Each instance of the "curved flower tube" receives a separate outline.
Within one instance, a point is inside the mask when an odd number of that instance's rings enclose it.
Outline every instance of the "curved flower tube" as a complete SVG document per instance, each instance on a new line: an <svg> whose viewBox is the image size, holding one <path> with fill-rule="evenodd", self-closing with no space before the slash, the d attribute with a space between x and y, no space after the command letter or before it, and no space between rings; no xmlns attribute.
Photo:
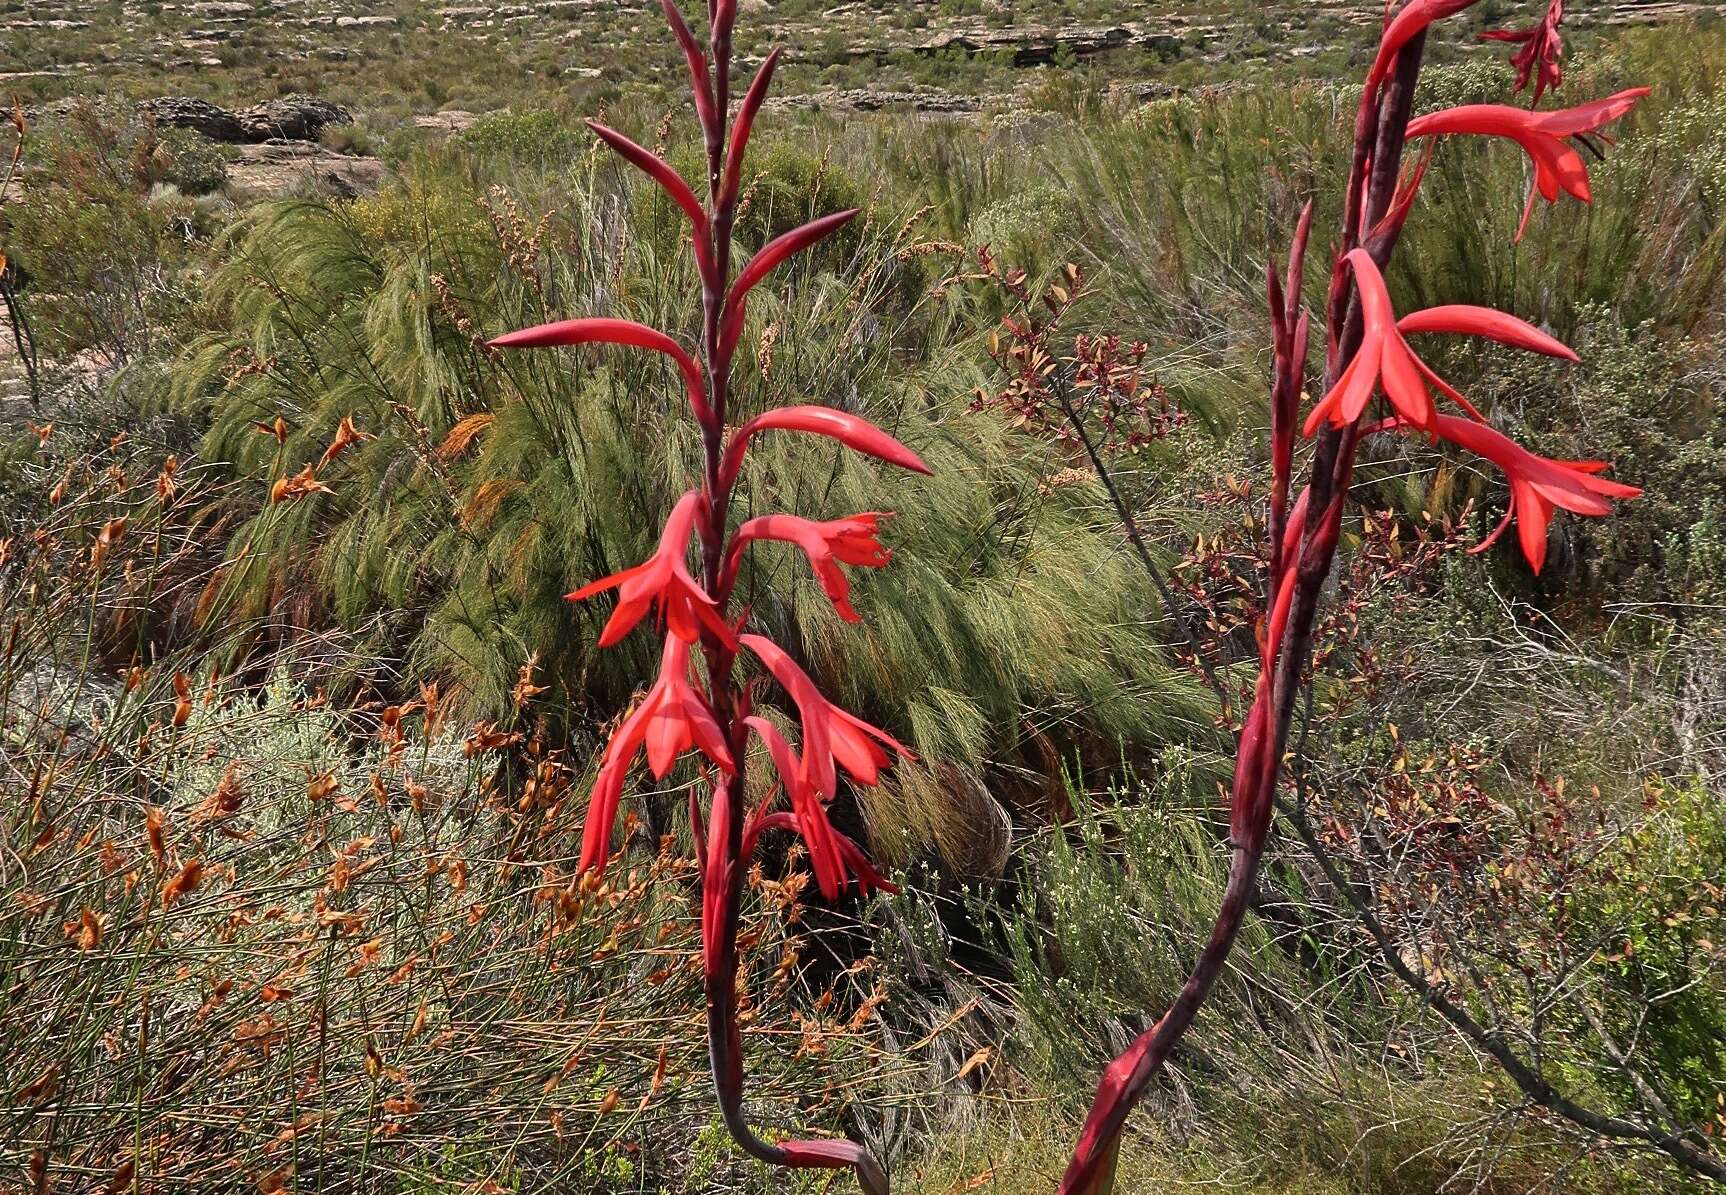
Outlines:
<svg viewBox="0 0 1726 1195"><path fill-rule="evenodd" d="M684 55L690 78L692 96L700 126L709 135L718 128L718 112L714 99L708 61L674 0L661 0L661 8Z"/></svg>
<svg viewBox="0 0 1726 1195"><path fill-rule="evenodd" d="M776 48L767 55L739 106L728 147L720 195L721 207L734 204L740 193L742 168L755 119L764 101L782 52L780 48Z"/></svg>
<svg viewBox="0 0 1726 1195"><path fill-rule="evenodd" d="M722 350L728 357L740 340L744 327L748 293L774 269L788 258L826 238L856 216L860 209L850 209L819 218L787 232L769 242L750 260L739 274L726 297L724 319L722 325Z"/></svg>
<svg viewBox="0 0 1726 1195"><path fill-rule="evenodd" d="M1583 157L1564 139L1596 131L1626 115L1651 89L1639 86L1598 101L1543 113L1500 104L1475 104L1445 109L1412 120L1408 127L1408 138L1464 134L1505 137L1519 144L1534 164L1534 177L1516 237L1520 241L1526 229L1537 193L1549 203L1556 203L1562 191L1586 203L1591 202L1589 179Z"/></svg>
<svg viewBox="0 0 1726 1195"><path fill-rule="evenodd" d="M879 520L892 516L878 512L867 512L822 523L792 515L775 515L759 517L745 522L734 535L724 588L729 588L747 544L757 540L775 540L794 544L804 551L822 588L844 621L855 623L862 621L849 601L849 581L839 565L880 569L890 562L892 554L877 540Z"/></svg>
<svg viewBox="0 0 1726 1195"><path fill-rule="evenodd" d="M726 448L720 472L722 480L729 485L737 479L751 437L765 430L793 430L829 437L860 453L872 456L911 471L927 475L932 472L914 452L866 419L827 407L797 406L769 410L747 422L732 437Z"/></svg>
<svg viewBox="0 0 1726 1195"><path fill-rule="evenodd" d="M735 636L717 611L716 603L688 571L686 559L689 543L703 505L702 494L691 490L676 503L663 529L658 549L647 562L594 581L566 595L566 601L580 601L611 588L619 588L619 601L599 640L599 647L613 646L638 624L656 602L672 635L687 644L697 641L703 628L721 642L735 648Z"/></svg>
<svg viewBox="0 0 1726 1195"><path fill-rule="evenodd" d="M649 767L656 779L666 776L678 756L695 747L728 774L737 770L726 738L706 698L689 681L690 644L674 635L666 636L659 677L641 703L621 723L608 744L590 799L584 829L580 871L602 871L609 858L609 844L627 771L636 753L645 747Z"/></svg>
<svg viewBox="0 0 1726 1195"><path fill-rule="evenodd" d="M702 423L712 422L713 413L706 399L706 389L701 369L692 356L667 334L637 322L611 318L579 318L540 325L505 334L486 342L492 348L529 348L570 346L589 343L605 343L650 349L672 357L682 374L691 408Z"/></svg>
<svg viewBox="0 0 1726 1195"><path fill-rule="evenodd" d="M1471 7L1477 0L1410 0L1386 26L1373 63L1365 79L1369 92L1387 80L1398 55L1405 47L1432 24Z"/></svg>
<svg viewBox="0 0 1726 1195"><path fill-rule="evenodd" d="M692 241L699 271L703 280L715 277L715 264L708 232L708 218L706 212L687 183L667 162L627 137L590 118L583 123L622 157L657 182L690 219L694 233Z"/></svg>

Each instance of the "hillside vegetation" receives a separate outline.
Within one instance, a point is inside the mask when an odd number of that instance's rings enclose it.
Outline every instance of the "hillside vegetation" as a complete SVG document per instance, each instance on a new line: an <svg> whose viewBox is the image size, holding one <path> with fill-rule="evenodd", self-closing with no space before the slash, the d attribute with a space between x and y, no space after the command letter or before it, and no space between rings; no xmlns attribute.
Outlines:
<svg viewBox="0 0 1726 1195"><path fill-rule="evenodd" d="M605 738L655 670L647 635L596 649L611 604L562 595L645 558L700 455L663 359L596 347L506 356L485 343L504 331L577 315L625 316L698 340L681 215L580 125L591 111L698 177L701 146L665 89L674 60L636 10L583 2L472 18L419 5L102 5L14 36L35 115L0 230L40 368L0 355L0 1154L0 1191L697 1192L825 1191L830 1178L775 1175L734 1155L707 1093L696 875L683 814L697 768L631 782L619 858L601 883L577 875L582 819ZM916 752L877 789L840 792L833 817L901 882L899 894L823 902L796 847L748 877L742 1007L755 1124L849 1134L893 1162L895 1191L1052 1191L1098 1072L1170 1000L1213 920L1229 858L1222 789L1255 670L1271 350L1263 271L1311 197L1318 229L1336 228L1366 27L1353 10L1207 6L1205 34L1016 66L995 52L912 53L899 40L1007 24L1001 10L957 3L834 10L785 0L753 18L746 56L789 41L789 92L928 89L983 97L967 115L786 106L764 115L746 167L740 253L825 212L859 206L860 218L755 292L739 358L738 416L797 402L866 414L931 465L914 481L788 436L753 448L740 513L886 511L892 569L851 574L869 634L854 634L790 551L756 555L737 592L832 696ZM1590 170L1595 202L1541 205L1518 243L1526 162L1512 145L1456 140L1439 147L1389 283L1400 309L1469 302L1511 310L1578 349L1579 365L1456 340L1426 357L1507 432L1555 459L1602 458L1646 493L1605 519L1558 518L1538 577L1507 542L1471 555L1507 509L1500 477L1419 439L1370 444L1299 731L1304 760L1232 966L1127 1139L1119 1190L1211 1189L1289 1195L1712 1190L1657 1144L1667 1136L1718 1160L1726 1118L1726 96L1726 30L1702 13L1636 25L1580 4L1564 102L1651 86ZM307 184L255 202L228 183L231 150L140 118L131 101L166 91L250 103L279 85L354 106L326 148L374 151L389 167L373 189ZM1052 352L1070 364L1103 343L1130 383L1085 392L1102 475L1070 426L1013 405L1013 331L1051 289ZM1506 98L1504 48L1451 39L1424 78L1421 108ZM1434 1013L1434 994L1464 1009L1554 1088L1645 1136L1582 1127L1521 1090L1492 1054ZM1013 5L1012 27L1199 23L1197 6ZM457 130L412 130L410 117L458 105L484 114ZM1306 300L1322 310L1329 249L1318 235ZM1144 83L1231 79L1231 86L1145 97ZM1122 507L1143 535L1160 587L1122 529ZM137 49L146 17L159 38L212 45ZM1498 3L1462 32L1511 20Z"/></svg>

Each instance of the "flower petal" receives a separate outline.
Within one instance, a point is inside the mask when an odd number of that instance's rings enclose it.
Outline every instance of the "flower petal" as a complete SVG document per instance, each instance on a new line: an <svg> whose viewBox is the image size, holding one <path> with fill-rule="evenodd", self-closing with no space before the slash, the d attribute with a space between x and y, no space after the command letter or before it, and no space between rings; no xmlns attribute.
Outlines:
<svg viewBox="0 0 1726 1195"><path fill-rule="evenodd" d="M1572 361L1580 359L1569 347L1525 321L1501 311L1472 305L1456 304L1423 309L1404 316L1398 321L1398 329L1405 334L1440 332L1479 336L1502 344Z"/></svg>
<svg viewBox="0 0 1726 1195"><path fill-rule="evenodd" d="M772 409L750 420L733 437L727 447L721 474L727 483L734 481L740 469L749 438L758 432L775 429L800 431L832 438L852 449L914 472L928 474L932 472L914 452L866 419L828 407L812 406L792 406Z"/></svg>
<svg viewBox="0 0 1726 1195"><path fill-rule="evenodd" d="M697 416L705 421L710 417L701 370L693 357L667 334L637 322L612 318L595 317L558 321L515 331L492 339L488 344L495 348L526 348L570 346L589 343L606 343L651 349L668 355L675 360L684 378L688 398Z"/></svg>

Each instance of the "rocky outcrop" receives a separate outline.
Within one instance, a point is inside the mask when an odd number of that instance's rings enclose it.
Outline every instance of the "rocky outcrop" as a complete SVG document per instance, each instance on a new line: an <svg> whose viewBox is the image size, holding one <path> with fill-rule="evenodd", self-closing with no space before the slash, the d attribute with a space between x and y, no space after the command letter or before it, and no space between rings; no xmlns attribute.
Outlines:
<svg viewBox="0 0 1726 1195"><path fill-rule="evenodd" d="M1177 51L1184 42L1181 34L1161 29L1149 30L1134 26L1118 25L1095 27L1027 29L973 29L944 33L918 42L897 44L853 46L846 55L853 60L872 58L885 63L893 54L907 51L921 56L988 55L1008 59L1018 68L1053 64L1063 52L1077 59L1126 48L1148 48L1160 51Z"/></svg>
<svg viewBox="0 0 1726 1195"><path fill-rule="evenodd" d="M890 109L905 110L934 114L971 114L983 110L982 97L941 92L864 89L848 89L778 97L768 100L768 107L820 111L874 111Z"/></svg>
<svg viewBox="0 0 1726 1195"><path fill-rule="evenodd" d="M353 117L345 108L327 101L307 96L289 96L233 112L206 101L184 97L164 97L143 101L140 108L151 115L159 126L191 129L214 141L237 144L255 144L275 140L314 141L325 127L350 123Z"/></svg>
<svg viewBox="0 0 1726 1195"><path fill-rule="evenodd" d="M323 128L351 123L353 118L349 110L328 101L309 96L295 95L263 103L243 110L237 114L247 141L258 142L277 139L298 140L315 140Z"/></svg>
<svg viewBox="0 0 1726 1195"><path fill-rule="evenodd" d="M455 109L448 109L433 113L413 116L413 124L415 128L431 132L449 134L460 133L473 125L477 119L476 114L470 111Z"/></svg>
<svg viewBox="0 0 1726 1195"><path fill-rule="evenodd" d="M239 160L229 165L227 175L231 195L240 200L295 194L318 193L350 199L377 190L386 176L383 164L375 157L337 154L306 142L275 142L243 147Z"/></svg>
<svg viewBox="0 0 1726 1195"><path fill-rule="evenodd" d="M157 126L189 129L215 141L233 143L246 140L243 127L235 114L210 102L184 97L162 97L141 102L140 109L154 118Z"/></svg>

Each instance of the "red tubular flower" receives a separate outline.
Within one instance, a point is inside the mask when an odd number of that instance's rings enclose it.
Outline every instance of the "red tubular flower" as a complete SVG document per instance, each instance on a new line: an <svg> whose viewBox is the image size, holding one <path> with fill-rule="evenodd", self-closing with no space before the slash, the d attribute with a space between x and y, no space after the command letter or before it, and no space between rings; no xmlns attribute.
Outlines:
<svg viewBox="0 0 1726 1195"><path fill-rule="evenodd" d="M867 512L823 523L785 514L754 518L744 523L734 536L728 574L733 575L745 546L753 540L774 540L795 544L803 550L828 597L844 620L853 623L862 621L849 602L849 581L839 565L875 568L886 566L892 555L877 539L878 521L892 515Z"/></svg>
<svg viewBox="0 0 1726 1195"><path fill-rule="evenodd" d="M715 764L728 773L736 769L723 733L705 697L689 683L690 644L673 634L665 640L659 677L639 706L626 717L609 741L591 797L584 829L581 870L602 870L608 860L610 836L628 769L637 751L645 747L649 768L656 778L664 778L680 754L697 747Z"/></svg>
<svg viewBox="0 0 1726 1195"><path fill-rule="evenodd" d="M708 61L674 0L661 0L661 6L676 39L684 54L690 77L692 97L696 108L698 121L704 133L709 135L719 127L719 116L714 101Z"/></svg>
<svg viewBox="0 0 1726 1195"><path fill-rule="evenodd" d="M1592 133L1627 114L1651 89L1643 87L1629 89L1598 101L1543 113L1497 104L1466 105L1431 113L1409 122L1408 137L1468 134L1504 137L1516 141L1533 160L1535 175L1516 237L1520 240L1528 224L1536 192L1550 203L1556 203L1561 190L1584 202L1592 202L1584 158L1564 139Z"/></svg>
<svg viewBox="0 0 1726 1195"><path fill-rule="evenodd" d="M590 583L565 596L575 602L612 588L619 588L619 602L598 643L602 647L612 646L637 625L655 602L674 638L693 644L703 626L728 646L735 649L736 637L717 612L716 604L688 571L686 560L688 546L704 503L699 492L691 491L681 498L667 519L657 551L649 561Z"/></svg>
<svg viewBox="0 0 1726 1195"><path fill-rule="evenodd" d="M891 736L828 702L802 668L779 646L763 636L748 634L740 636L740 642L758 656L799 707L803 736L802 770L815 792L830 799L837 790L836 763L861 784L871 787L878 782L880 770L892 759L879 743L910 759L911 752Z"/></svg>
<svg viewBox="0 0 1726 1195"><path fill-rule="evenodd" d="M487 343L492 348L528 348L570 346L588 343L606 343L651 349L673 357L683 377L689 402L698 419L705 424L712 418L700 367L692 356L667 334L637 322L610 318L580 318L530 327L497 337Z"/></svg>
<svg viewBox="0 0 1726 1195"><path fill-rule="evenodd" d="M820 797L809 782L803 761L772 724L759 717L751 717L745 722L767 748L791 803L796 827L808 848L815 878L824 898L830 901L837 899L845 884L844 860Z"/></svg>
<svg viewBox="0 0 1726 1195"><path fill-rule="evenodd" d="M1537 107L1545 90L1549 87L1555 91L1562 85L1563 77L1561 63L1563 44L1560 29L1564 14L1563 0L1550 0L1545 17L1538 24L1521 31L1497 30L1481 33L1482 39L1521 44L1523 48L1514 53L1510 60L1518 73L1514 91L1519 94L1533 79L1535 85L1530 108Z"/></svg>
<svg viewBox="0 0 1726 1195"><path fill-rule="evenodd" d="M765 98L781 54L780 48L775 48L764 60L740 105L728 147L721 194L721 206L730 206L739 196L742 168L755 119Z"/></svg>
<svg viewBox="0 0 1726 1195"><path fill-rule="evenodd" d="M778 1144L789 1165L805 1168L842 1169L848 1167L855 1169L860 1187L866 1195L887 1195L889 1189L886 1175L871 1154L855 1143L844 1139L788 1140Z"/></svg>
<svg viewBox="0 0 1726 1195"><path fill-rule="evenodd" d="M1467 400L1414 354L1403 337L1403 333L1448 332L1479 336L1524 349L1574 361L1577 357L1568 347L1518 318L1486 308L1464 305L1448 305L1419 311L1397 320L1381 273L1368 252L1355 248L1345 258L1354 272L1361 300L1364 328L1362 346L1332 388L1309 414L1303 431L1311 437L1325 420L1341 428L1360 418L1377 387L1381 387L1405 423L1429 431L1437 414L1427 384L1431 384L1476 419L1483 418Z"/></svg>
<svg viewBox="0 0 1726 1195"><path fill-rule="evenodd" d="M722 351L728 357L735 349L742 336L748 293L774 269L789 257L829 236L857 215L860 209L850 209L819 218L783 234L769 242L747 263L732 286L725 300L725 313L722 329Z"/></svg>
<svg viewBox="0 0 1726 1195"><path fill-rule="evenodd" d="M797 406L772 409L752 419L738 430L727 445L721 469L721 479L729 486L738 476L750 438L758 432L769 430L792 430L827 436L855 450L917 473L928 474L932 472L916 454L866 419L830 408L815 406Z"/></svg>
<svg viewBox="0 0 1726 1195"><path fill-rule="evenodd" d="M1640 496L1642 490L1597 475L1611 466L1607 462L1554 460L1533 453L1489 425L1440 415L1432 430L1442 438L1490 461L1507 477L1511 495L1509 509L1496 529L1470 551L1481 552L1493 545L1515 518L1522 550L1533 572L1541 572L1547 551L1547 531L1556 507L1587 516L1605 516L1612 510L1610 499L1631 499ZM1388 420L1379 428L1399 430L1407 426L1398 420Z"/></svg>
<svg viewBox="0 0 1726 1195"><path fill-rule="evenodd" d="M715 277L714 260L709 235L709 222L705 210L687 183L667 162L627 137L592 119L585 122L590 129L621 156L657 182L687 215L692 224L694 233L692 242L701 277L705 280Z"/></svg>
<svg viewBox="0 0 1726 1195"><path fill-rule="evenodd" d="M1369 94L1387 79L1397 55L1406 45L1431 24L1470 7L1477 0L1410 0L1386 26L1373 64L1365 80Z"/></svg>

